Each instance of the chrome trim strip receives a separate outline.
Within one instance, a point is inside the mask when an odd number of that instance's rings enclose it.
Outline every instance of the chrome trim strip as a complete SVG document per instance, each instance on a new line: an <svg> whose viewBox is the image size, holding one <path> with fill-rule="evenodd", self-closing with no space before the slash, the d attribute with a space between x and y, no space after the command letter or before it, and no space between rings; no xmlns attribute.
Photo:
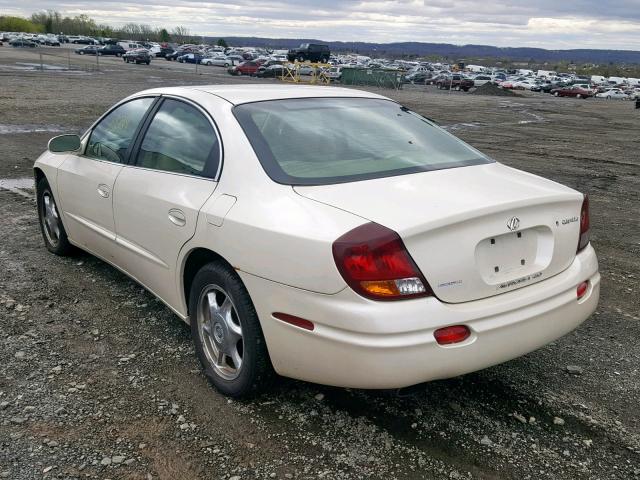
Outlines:
<svg viewBox="0 0 640 480"><path fill-rule="evenodd" d="M106 238L112 241L116 241L116 237L115 233L88 220L83 217L68 212L64 212L65 216L69 217L93 231Z"/></svg>
<svg viewBox="0 0 640 480"><path fill-rule="evenodd" d="M115 237L115 242L119 245L136 254L166 269L169 269L169 266L158 257L153 254L145 249L127 240L120 236Z"/></svg>

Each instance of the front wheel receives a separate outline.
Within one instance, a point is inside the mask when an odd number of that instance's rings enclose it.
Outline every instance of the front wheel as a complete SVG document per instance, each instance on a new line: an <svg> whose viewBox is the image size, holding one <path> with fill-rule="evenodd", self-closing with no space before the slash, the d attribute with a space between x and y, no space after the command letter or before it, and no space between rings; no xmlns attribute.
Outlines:
<svg viewBox="0 0 640 480"><path fill-rule="evenodd" d="M269 385L273 377L273 371L257 314L247 291L235 271L222 262L213 262L202 267L195 277L190 291L189 306L191 330L196 352L208 378L217 390L226 395L234 397L248 396L259 392Z"/></svg>
<svg viewBox="0 0 640 480"><path fill-rule="evenodd" d="M73 246L69 243L53 194L47 180L43 177L37 183L37 206L40 226L42 235L47 249L54 254L61 256L67 256L71 254L73 250Z"/></svg>
<svg viewBox="0 0 640 480"><path fill-rule="evenodd" d="M576 97L577 99L581 99L582 97L582 95L581 94L577 94Z"/></svg>

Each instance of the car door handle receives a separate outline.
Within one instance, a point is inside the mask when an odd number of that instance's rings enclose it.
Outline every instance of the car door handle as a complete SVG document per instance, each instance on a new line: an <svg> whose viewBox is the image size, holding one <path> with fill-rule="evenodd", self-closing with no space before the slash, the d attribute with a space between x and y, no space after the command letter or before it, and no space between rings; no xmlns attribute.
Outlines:
<svg viewBox="0 0 640 480"><path fill-rule="evenodd" d="M98 185L97 191L100 196L104 198L108 198L110 194L110 190L108 186L103 184L99 184L101 185Z"/></svg>
<svg viewBox="0 0 640 480"><path fill-rule="evenodd" d="M170 209L168 213L168 217L171 222L177 226L182 227L182 226L186 225L186 217L184 213L180 210L178 209Z"/></svg>

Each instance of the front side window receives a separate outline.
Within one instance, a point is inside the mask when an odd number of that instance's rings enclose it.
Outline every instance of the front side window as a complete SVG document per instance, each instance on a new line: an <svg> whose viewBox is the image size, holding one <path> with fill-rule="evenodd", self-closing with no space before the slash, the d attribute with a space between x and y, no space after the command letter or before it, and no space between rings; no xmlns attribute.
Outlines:
<svg viewBox="0 0 640 480"><path fill-rule="evenodd" d="M211 124L203 114L191 105L183 102L171 99L165 99L153 118L145 134L136 158L136 164L141 167L176 173L195 175L211 178L215 177L218 168L220 153L220 148L217 136Z"/></svg>
<svg viewBox="0 0 640 480"><path fill-rule="evenodd" d="M362 180L441 169L491 163L492 160L424 118L389 100L361 98L306 98L257 102L236 106L233 111L244 130L265 171L276 182L289 185L319 185Z"/></svg>
<svg viewBox="0 0 640 480"><path fill-rule="evenodd" d="M96 125L90 135L85 155L92 158L119 163L126 163L127 152L137 129L146 112L155 99L151 97L146 97L132 100L114 109Z"/></svg>

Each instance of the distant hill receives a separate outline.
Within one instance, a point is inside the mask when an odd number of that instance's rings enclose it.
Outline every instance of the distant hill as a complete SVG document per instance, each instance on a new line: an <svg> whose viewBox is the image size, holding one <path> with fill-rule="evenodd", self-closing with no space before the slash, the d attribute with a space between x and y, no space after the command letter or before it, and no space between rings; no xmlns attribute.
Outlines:
<svg viewBox="0 0 640 480"><path fill-rule="evenodd" d="M238 46L249 46L278 49L287 49L296 47L303 43L321 43L329 45L330 49L335 52L352 52L364 55L376 57L426 56L433 55L446 58L452 61L468 58L477 59L482 58L529 62L549 62L566 61L580 63L613 64L640 64L640 51L619 50L582 49L560 50L550 50L538 48L505 48L483 45L459 45L436 43L410 42L386 43L350 42L330 42L314 39L279 39L255 37L224 37L228 44ZM204 37L208 40L216 41L219 37Z"/></svg>

